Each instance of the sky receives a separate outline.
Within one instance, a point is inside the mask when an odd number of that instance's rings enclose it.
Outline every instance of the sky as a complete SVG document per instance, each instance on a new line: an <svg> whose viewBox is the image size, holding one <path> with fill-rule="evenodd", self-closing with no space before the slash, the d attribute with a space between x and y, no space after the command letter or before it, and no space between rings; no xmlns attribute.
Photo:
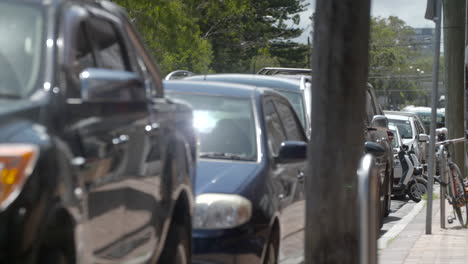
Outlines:
<svg viewBox="0 0 468 264"><path fill-rule="evenodd" d="M434 22L424 19L427 0L371 0L371 15L385 17L391 16L396 16L405 21L409 26L417 28L424 27L434 27ZM306 2L310 4L307 11L301 13L301 20L300 27L306 29L303 35L295 40L306 44L308 35L310 31L310 22L309 18L315 9L315 0L306 0Z"/></svg>

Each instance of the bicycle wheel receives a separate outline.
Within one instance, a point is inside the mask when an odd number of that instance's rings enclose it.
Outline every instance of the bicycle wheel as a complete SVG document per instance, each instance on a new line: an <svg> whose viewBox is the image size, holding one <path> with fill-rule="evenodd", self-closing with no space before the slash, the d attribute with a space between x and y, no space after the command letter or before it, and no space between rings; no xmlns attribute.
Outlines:
<svg viewBox="0 0 468 264"><path fill-rule="evenodd" d="M466 227L466 220L468 220L468 201L465 192L465 187L464 183L459 167L455 163L451 163L450 168L454 192L452 195L452 205L456 214L458 220L462 227Z"/></svg>

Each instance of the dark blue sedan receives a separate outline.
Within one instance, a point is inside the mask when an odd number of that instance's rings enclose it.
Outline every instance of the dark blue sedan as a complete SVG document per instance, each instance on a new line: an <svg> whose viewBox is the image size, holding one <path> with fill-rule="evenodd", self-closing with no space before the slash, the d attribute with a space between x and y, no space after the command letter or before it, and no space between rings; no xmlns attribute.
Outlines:
<svg viewBox="0 0 468 264"><path fill-rule="evenodd" d="M194 113L193 126L197 129L199 138L199 159L195 186L196 202L193 223L193 259L195 263L278 263L280 258L300 257L303 253L302 243L293 243L303 239L304 216L304 197L303 190L307 140L299 119L286 97L271 89L235 84L194 81L168 81L164 83L169 98L184 101L192 106Z"/></svg>

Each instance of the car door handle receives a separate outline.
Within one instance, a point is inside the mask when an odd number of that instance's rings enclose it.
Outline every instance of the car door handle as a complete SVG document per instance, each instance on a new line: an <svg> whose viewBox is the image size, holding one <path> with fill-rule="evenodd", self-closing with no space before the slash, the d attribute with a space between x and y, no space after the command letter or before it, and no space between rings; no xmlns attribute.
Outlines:
<svg viewBox="0 0 468 264"><path fill-rule="evenodd" d="M124 134L121 135L112 139L112 143L115 145L119 145L127 143L129 140L129 136Z"/></svg>
<svg viewBox="0 0 468 264"><path fill-rule="evenodd" d="M299 171L297 175L296 176L298 180L303 180L305 176L305 175L303 171Z"/></svg>

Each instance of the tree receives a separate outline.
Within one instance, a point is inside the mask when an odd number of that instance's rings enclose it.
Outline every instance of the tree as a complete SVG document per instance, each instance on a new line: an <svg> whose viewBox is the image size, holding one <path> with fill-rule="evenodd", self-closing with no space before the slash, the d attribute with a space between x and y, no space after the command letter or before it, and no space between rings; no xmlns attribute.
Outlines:
<svg viewBox="0 0 468 264"><path fill-rule="evenodd" d="M202 36L208 39L213 49L214 61L212 65L216 72L246 72L251 70L252 58L261 55L266 49L283 64L291 54L306 58L307 54L304 54L303 49L293 49L300 45L292 42L287 45L293 48L289 54L282 53L284 46L289 40L302 34L302 29L296 27L300 21L299 12L305 11L306 5L304 0L229 0L222 1L213 0L191 0L192 10L196 10L195 16L200 18L199 23L202 32Z"/></svg>
<svg viewBox="0 0 468 264"><path fill-rule="evenodd" d="M164 74L177 69L184 69L196 72L208 72L213 57L211 46L208 40L202 37L202 33L197 18L193 16L193 11L186 4L184 0L113 0L117 3L125 8L128 12L130 17L133 18L139 31L143 36L152 54L161 68Z"/></svg>
<svg viewBox="0 0 468 264"><path fill-rule="evenodd" d="M411 103L424 104L424 100L427 96L426 92L422 90L422 84L424 81L424 74L430 74L432 65L427 65L421 57L420 44L415 42L414 37L415 33L413 29L407 25L404 21L395 16L391 16L387 18L375 17L371 19L371 34L369 52L370 76L369 80L376 90L376 91L384 100L380 102L386 107L409 104ZM424 70L421 68L424 64Z"/></svg>

